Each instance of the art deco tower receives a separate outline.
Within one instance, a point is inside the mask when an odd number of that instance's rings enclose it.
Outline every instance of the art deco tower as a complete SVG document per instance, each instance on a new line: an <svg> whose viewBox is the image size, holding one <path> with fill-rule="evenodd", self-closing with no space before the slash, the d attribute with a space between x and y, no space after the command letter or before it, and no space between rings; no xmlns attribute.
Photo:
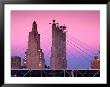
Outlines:
<svg viewBox="0 0 110 87"><path fill-rule="evenodd" d="M29 32L28 43L28 48L26 52L25 51L26 55L25 58L26 56L26 61L25 64L26 62L26 67L29 69L43 69L45 66L44 53L43 53L41 48L40 47L40 35L37 30L37 25L35 21L34 21L32 25L32 30L33 31Z"/></svg>
<svg viewBox="0 0 110 87"><path fill-rule="evenodd" d="M54 19L53 21L52 26L52 43L51 52L50 65L51 69L66 69L67 67L66 52L66 31L65 33L66 26L59 26L57 22L56 24Z"/></svg>

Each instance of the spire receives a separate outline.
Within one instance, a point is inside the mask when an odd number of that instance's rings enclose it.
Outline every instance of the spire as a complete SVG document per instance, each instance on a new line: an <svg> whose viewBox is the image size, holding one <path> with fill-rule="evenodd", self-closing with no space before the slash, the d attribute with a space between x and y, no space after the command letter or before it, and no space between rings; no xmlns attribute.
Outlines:
<svg viewBox="0 0 110 87"><path fill-rule="evenodd" d="M37 25L35 21L34 21L32 25L32 30L33 32L37 32Z"/></svg>

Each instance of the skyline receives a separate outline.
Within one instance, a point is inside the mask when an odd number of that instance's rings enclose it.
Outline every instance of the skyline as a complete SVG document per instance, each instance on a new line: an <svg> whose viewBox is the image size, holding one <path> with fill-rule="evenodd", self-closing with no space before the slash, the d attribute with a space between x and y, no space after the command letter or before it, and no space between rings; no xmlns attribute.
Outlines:
<svg viewBox="0 0 110 87"><path fill-rule="evenodd" d="M100 35L100 11L12 11L11 14L11 49L12 55L17 55L23 58L24 57L24 53L27 48L28 34L31 30L33 20L37 22L38 29L38 33L39 32L41 36L41 41L40 39L41 45L41 47L43 50L47 65L48 64L49 64L51 41L51 25L49 25L50 21L51 23L53 19L57 20L58 23L60 23L60 25L64 25L64 23L67 27L67 40L69 40L72 44L72 39L74 42L75 38L76 38L84 43L86 43L90 47L96 50L94 51L98 51L95 49L99 49ZM70 47L72 46L67 45L67 59L69 60L68 63L70 68L88 68L89 66L87 58L90 59L92 58L85 56L85 60L84 61L84 57L77 57L80 55L74 50L75 49ZM92 50L91 50L87 53L90 53L91 55ZM83 60L84 62L81 61ZM22 40L21 38L22 36ZM84 32L85 31L87 32Z"/></svg>

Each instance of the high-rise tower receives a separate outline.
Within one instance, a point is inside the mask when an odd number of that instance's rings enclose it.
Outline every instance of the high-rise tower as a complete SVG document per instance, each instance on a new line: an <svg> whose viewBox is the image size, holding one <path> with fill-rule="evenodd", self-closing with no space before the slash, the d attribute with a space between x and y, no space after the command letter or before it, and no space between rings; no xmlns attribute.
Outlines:
<svg viewBox="0 0 110 87"><path fill-rule="evenodd" d="M54 19L52 25L52 43L51 52L50 65L51 69L66 69L67 67L66 52L66 34L65 29L66 31L66 26L59 26L57 22L56 24Z"/></svg>
<svg viewBox="0 0 110 87"><path fill-rule="evenodd" d="M27 64L25 64L28 69L43 69L45 66L44 53L43 53L41 48L40 47L40 34L38 34L37 27L37 25L35 21L34 21L32 25L32 30L33 31L29 32L28 43L28 48L26 52L25 51L26 55L25 58L26 56L26 60L25 63Z"/></svg>

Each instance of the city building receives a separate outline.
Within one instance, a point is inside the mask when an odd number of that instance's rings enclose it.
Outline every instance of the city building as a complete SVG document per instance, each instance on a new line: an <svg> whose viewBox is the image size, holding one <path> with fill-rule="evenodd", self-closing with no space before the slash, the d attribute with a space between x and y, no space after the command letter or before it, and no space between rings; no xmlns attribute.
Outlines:
<svg viewBox="0 0 110 87"><path fill-rule="evenodd" d="M53 20L52 27L52 44L51 51L50 64L50 68L53 69L66 69L67 67L66 52L66 33L65 29L66 31L66 26L59 26L59 24L54 21L56 20Z"/></svg>
<svg viewBox="0 0 110 87"><path fill-rule="evenodd" d="M94 58L91 63L91 69L100 69L100 61L99 56L94 56Z"/></svg>
<svg viewBox="0 0 110 87"><path fill-rule="evenodd" d="M21 67L21 57L17 56L12 56L11 59L11 69L20 69Z"/></svg>
<svg viewBox="0 0 110 87"><path fill-rule="evenodd" d="M25 57L24 61L25 59L24 63L26 67L26 68L31 69L41 69L45 68L45 62L44 57L44 53L43 53L41 48L40 47L40 35L37 30L37 25L35 21L34 21L32 25L32 30L33 31L29 32L28 43L28 48L25 53Z"/></svg>
<svg viewBox="0 0 110 87"><path fill-rule="evenodd" d="M25 51L25 56L23 60L23 68L27 68L26 61L26 53Z"/></svg>

